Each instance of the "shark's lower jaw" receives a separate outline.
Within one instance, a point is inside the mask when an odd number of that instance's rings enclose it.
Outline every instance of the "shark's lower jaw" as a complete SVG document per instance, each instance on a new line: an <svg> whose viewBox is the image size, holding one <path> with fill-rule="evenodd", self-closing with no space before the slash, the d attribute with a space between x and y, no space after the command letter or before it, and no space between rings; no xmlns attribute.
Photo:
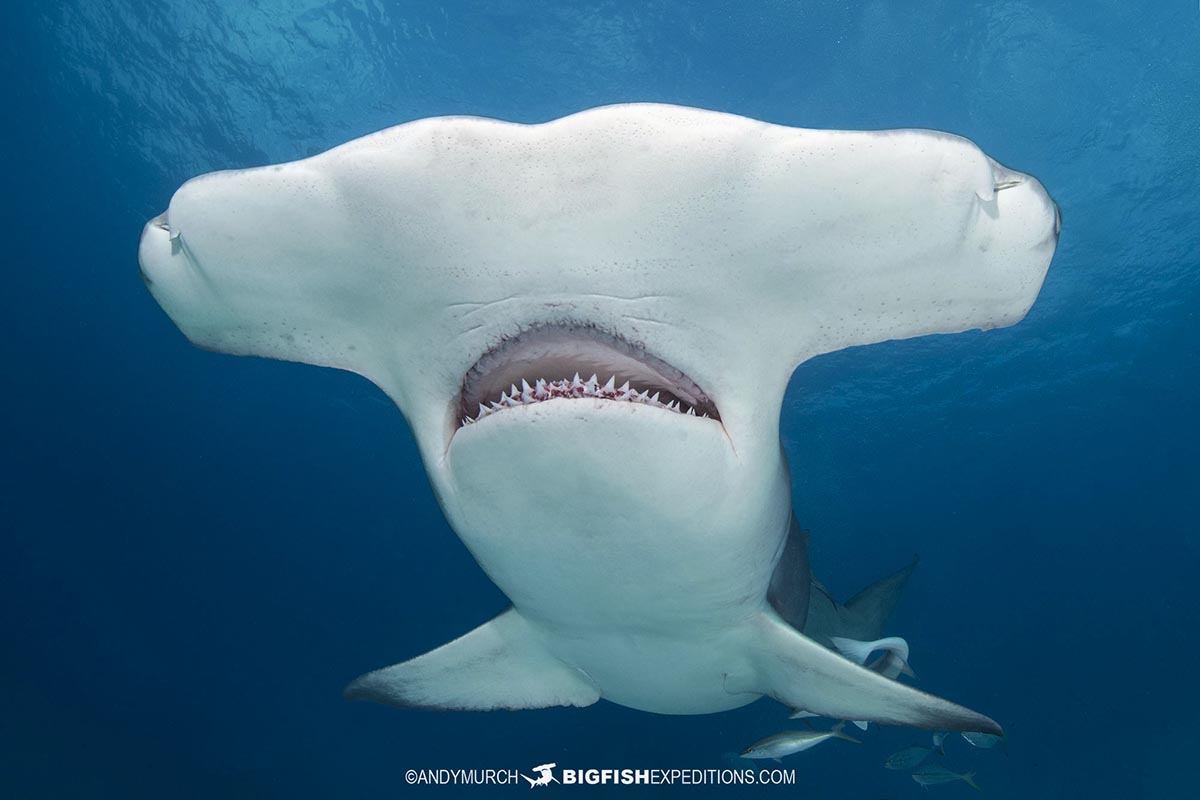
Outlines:
<svg viewBox="0 0 1200 800"><path fill-rule="evenodd" d="M552 324L533 326L507 339L482 356L464 377L456 414L460 428L511 408L557 399L587 399L634 403L678 414L721 420L717 407L698 384L686 374L645 349L618 336L584 324Z"/></svg>

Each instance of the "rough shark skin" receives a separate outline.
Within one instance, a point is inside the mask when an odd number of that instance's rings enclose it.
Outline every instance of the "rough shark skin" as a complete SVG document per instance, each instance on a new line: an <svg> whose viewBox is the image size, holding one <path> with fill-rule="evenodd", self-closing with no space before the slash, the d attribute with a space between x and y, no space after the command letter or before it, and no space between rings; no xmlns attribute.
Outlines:
<svg viewBox="0 0 1200 800"><path fill-rule="evenodd" d="M802 633L811 585L803 538L793 520L788 469L778 436L786 381L798 364L821 353L883 340L1014 324L1033 304L1053 255L1060 227L1057 209L1037 179L1002 168L966 139L931 131L840 132L794 129L699 109L638 103L598 108L536 126L464 117L426 119L394 127L294 163L206 175L187 182L143 232L138 258L149 290L187 337L202 348L350 369L378 384L405 414L448 522L514 606L499 617L439 649L356 680L347 695L407 706L458 709L531 708L610 701L657 713L691 714L730 710L767 694L799 710L844 719L999 734L992 719L864 669ZM826 621L817 638L847 633Z"/></svg>

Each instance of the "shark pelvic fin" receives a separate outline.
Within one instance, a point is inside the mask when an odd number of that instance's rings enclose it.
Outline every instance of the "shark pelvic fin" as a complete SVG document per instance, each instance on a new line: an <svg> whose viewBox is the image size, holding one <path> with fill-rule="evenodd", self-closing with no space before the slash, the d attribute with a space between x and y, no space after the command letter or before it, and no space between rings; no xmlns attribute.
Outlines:
<svg viewBox="0 0 1200 800"><path fill-rule="evenodd" d="M772 611L763 611L754 622L753 658L756 664L756 674L742 690L766 694L793 708L805 709L824 717L924 728L1001 734L1001 726L986 716L892 680L852 662L794 630Z"/></svg>
<svg viewBox="0 0 1200 800"><path fill-rule="evenodd" d="M837 651L845 657L860 665L866 665L867 660L873 652L880 650L896 654L902 659L907 659L909 655L909 648L905 639L898 637L889 637L872 641L863 641L836 636L830 638Z"/></svg>
<svg viewBox="0 0 1200 800"><path fill-rule="evenodd" d="M446 710L470 710L527 709L557 706L588 706L599 700L599 692L581 671L559 660L546 649L537 631L515 609L511 609L463 636L416 658L360 676L345 688L344 695L349 700L367 700L400 707Z"/></svg>

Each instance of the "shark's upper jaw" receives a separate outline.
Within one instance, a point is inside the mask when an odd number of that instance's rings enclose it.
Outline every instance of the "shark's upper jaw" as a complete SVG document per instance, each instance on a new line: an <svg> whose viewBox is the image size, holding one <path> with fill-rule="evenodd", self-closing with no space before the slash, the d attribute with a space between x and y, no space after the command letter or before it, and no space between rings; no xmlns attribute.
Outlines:
<svg viewBox="0 0 1200 800"><path fill-rule="evenodd" d="M554 399L591 399L640 404L667 412L721 420L717 406L694 379L639 344L586 323L533 324L487 351L465 374L459 394L456 417L460 428L507 409Z"/></svg>

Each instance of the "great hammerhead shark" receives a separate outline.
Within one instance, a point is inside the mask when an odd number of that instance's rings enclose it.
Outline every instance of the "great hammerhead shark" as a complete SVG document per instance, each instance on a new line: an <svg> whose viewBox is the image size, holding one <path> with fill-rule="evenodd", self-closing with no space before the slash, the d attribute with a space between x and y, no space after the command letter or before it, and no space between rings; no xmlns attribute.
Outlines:
<svg viewBox="0 0 1200 800"><path fill-rule="evenodd" d="M654 713L695 714L726 710L768 695L806 714L920 727L1000 733L993 719L913 688L829 648L856 623L813 590L804 537L795 521L779 426L784 391L795 366L819 354L884 340L1009 325L1022 319L1039 292L1061 230L1057 208L1037 179L1004 168L965 138L924 130L856 132L795 129L704 110L652 104L601 107L535 126L460 116L402 124L294 163L204 175L185 183L143 232L138 259L149 290L187 337L201 348L351 369L382 387L407 418L440 505L453 528L513 606L458 640L352 682L346 694L403 706L448 709L520 709L610 701Z"/></svg>

